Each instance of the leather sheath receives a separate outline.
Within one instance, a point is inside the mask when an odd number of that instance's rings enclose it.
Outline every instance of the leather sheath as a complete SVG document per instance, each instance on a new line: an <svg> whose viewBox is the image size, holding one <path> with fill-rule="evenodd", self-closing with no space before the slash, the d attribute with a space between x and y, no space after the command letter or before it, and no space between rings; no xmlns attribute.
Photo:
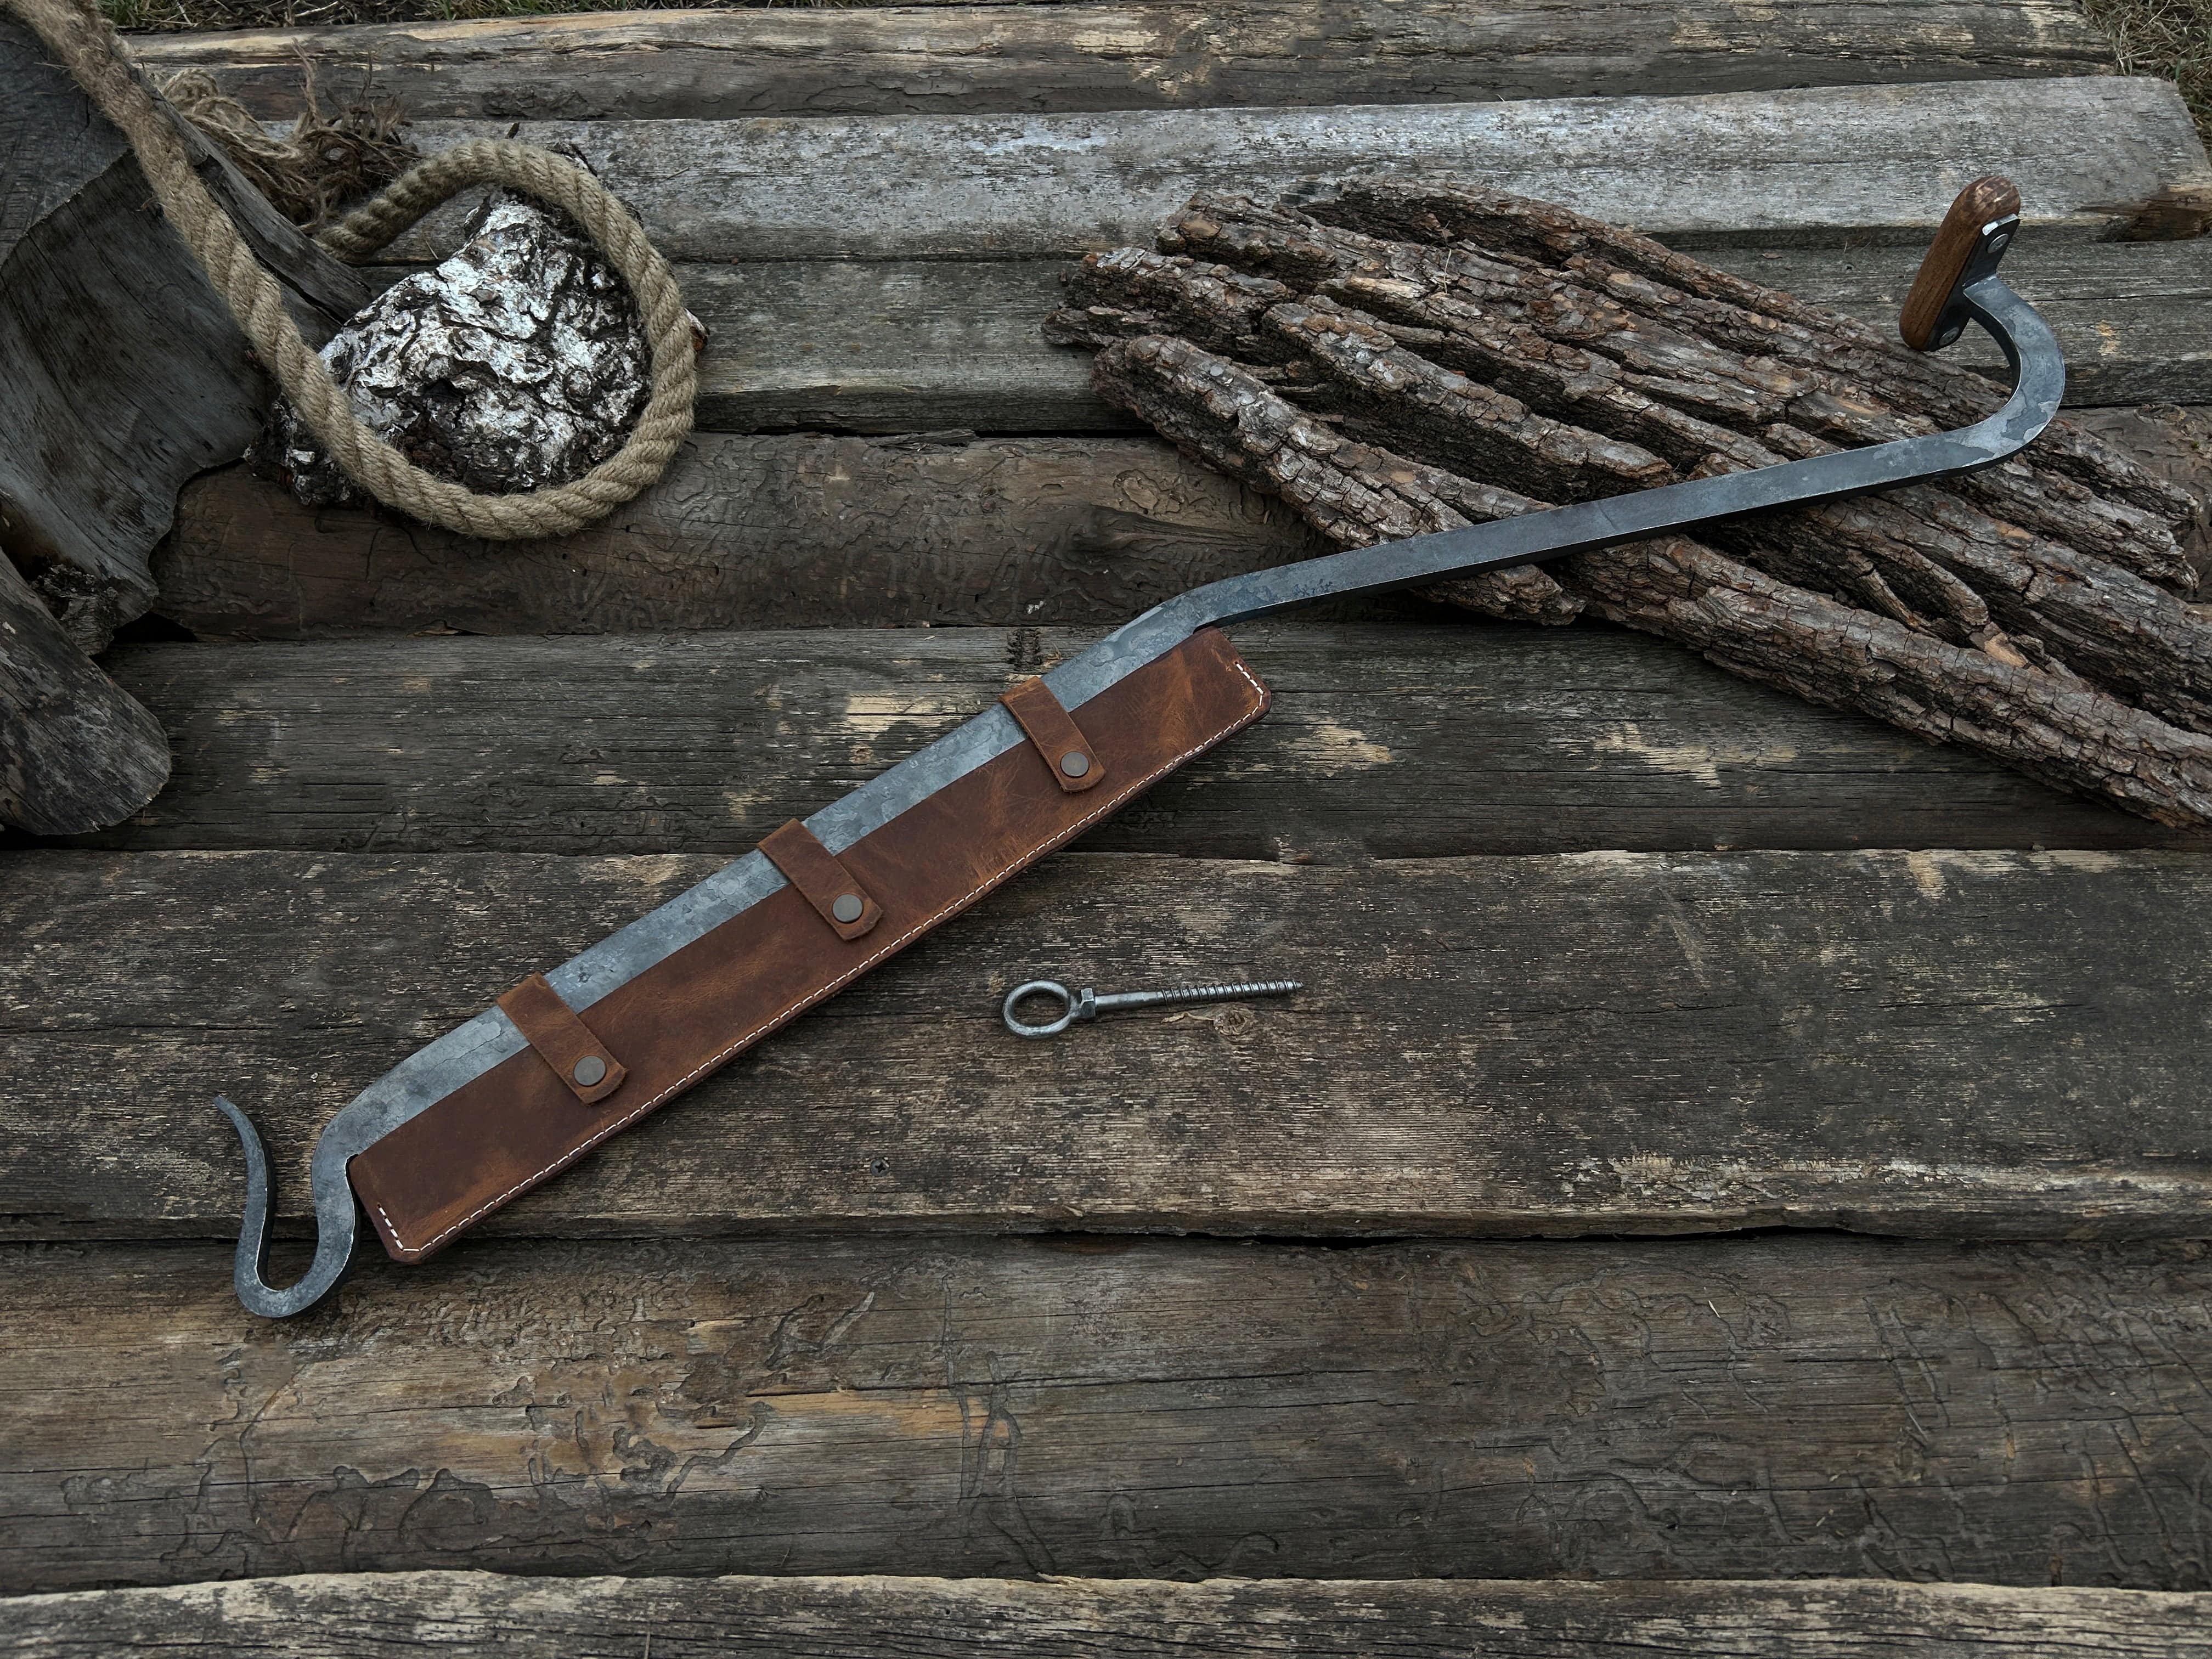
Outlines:
<svg viewBox="0 0 2212 1659"><path fill-rule="evenodd" d="M627 1069L617 1089L588 1105L536 1048L525 1049L401 1125L350 1160L349 1176L389 1255L405 1263L426 1259L478 1219L543 1182L1095 823L1180 765L1261 717L1270 696L1223 635L1208 629L1102 692L1079 709L1082 736L1106 773L1097 788L1067 792L1024 742L925 799L836 856L882 916L858 937L843 937L796 885L786 885L578 1013L588 1033Z"/></svg>

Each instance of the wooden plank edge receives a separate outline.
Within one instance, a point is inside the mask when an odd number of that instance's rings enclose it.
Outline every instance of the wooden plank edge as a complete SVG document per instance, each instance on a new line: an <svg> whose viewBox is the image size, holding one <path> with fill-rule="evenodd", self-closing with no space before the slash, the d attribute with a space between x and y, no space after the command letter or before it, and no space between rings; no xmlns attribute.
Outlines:
<svg viewBox="0 0 2212 1659"><path fill-rule="evenodd" d="M957 7L920 12L863 7L607 13L142 37L137 53L160 72L202 70L264 119L296 115L310 62L325 100L349 95L359 77L416 118L670 118L1413 102L1556 96L1711 94L1773 88L2043 77L2115 71L2112 46L2071 7L2045 1L1796 5L1776 10L1721 0L1560 9L1521 0L1469 8L1453 0L1332 0L1290 5L1232 0L1192 5L1139 3Z"/></svg>
<svg viewBox="0 0 2212 1659"><path fill-rule="evenodd" d="M1280 193L1352 173L1455 171L1691 246L1752 240L1782 246L1851 236L1924 243L1948 210L1956 175L2003 171L2021 186L2030 223L2044 239L2188 238L2212 220L2212 163L2175 87L2151 77L2083 76L2054 80L1809 89L1698 97L1534 100L1502 103L1098 112L1064 115L853 117L689 121L422 121L412 133L428 153L487 136L572 147L628 203L672 261L1051 258L1143 240L1196 189ZM452 245L467 205L454 204L395 240L389 257L412 262Z"/></svg>
<svg viewBox="0 0 2212 1659"><path fill-rule="evenodd" d="M545 1579L465 1570L300 1576L24 1597L0 1605L15 1659L66 1659L154 1649L179 1659L270 1648L304 1659L409 1659L428 1650L454 1656L508 1652L520 1629L544 1651L598 1651L635 1642L664 1659L730 1654L733 1638L760 1659L844 1659L873 1644L921 1659L988 1653L1021 1659L1185 1659L1194 1649L1214 1659L1278 1659L1319 1651L1491 1659L1589 1659L1679 1655L1691 1630L1699 1652L1741 1659L1863 1659L1870 1644L1919 1659L2073 1659L2089 1650L2116 1659L2180 1659L2212 1653L2212 1593L1814 1580L1565 1582L1048 1578L1039 1581L880 1577Z"/></svg>

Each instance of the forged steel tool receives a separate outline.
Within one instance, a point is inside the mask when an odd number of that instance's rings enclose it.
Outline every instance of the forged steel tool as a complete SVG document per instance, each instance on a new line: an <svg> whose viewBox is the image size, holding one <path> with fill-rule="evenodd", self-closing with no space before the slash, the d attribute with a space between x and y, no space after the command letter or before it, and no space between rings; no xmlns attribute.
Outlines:
<svg viewBox="0 0 2212 1659"><path fill-rule="evenodd" d="M1001 1005L1002 1019L1009 1030L1019 1037L1039 1039L1058 1035L1076 1023L1093 1020L1099 1012L1127 1008L1227 1000L1249 997L1285 995L1302 988L1299 981L1281 981L1187 987L1164 990L1098 995L1090 986L1073 993L1057 981L1037 981L1023 983L1009 992ZM1030 1024L1018 1018L1015 1010L1023 999L1036 995L1059 1002L1061 1013L1050 1022Z"/></svg>
<svg viewBox="0 0 2212 1659"><path fill-rule="evenodd" d="M1900 330L1916 349L1949 344L1971 320L1998 342L2014 378L2002 407L1972 426L1737 474L1708 477L1323 556L1201 586L1154 608L805 822L793 821L690 890L543 975L532 975L485 1011L402 1061L332 1117L316 1146L310 1170L319 1238L311 1267L289 1288L264 1279L271 1198L269 1161L248 1118L221 1100L245 1147L249 1182L234 1282L246 1307L271 1317L300 1312L335 1285L349 1263L364 1212L395 1260L419 1261L489 1212L536 1185L1129 799L1160 777L1265 714L1269 694L1216 629L1331 598L1387 591L1582 552L1784 507L1820 502L1989 467L2016 453L2041 433L2059 409L2065 374L2058 344L2039 315L1994 274L2018 227L2018 196L2003 180L1982 179L1954 202L1907 299Z"/></svg>

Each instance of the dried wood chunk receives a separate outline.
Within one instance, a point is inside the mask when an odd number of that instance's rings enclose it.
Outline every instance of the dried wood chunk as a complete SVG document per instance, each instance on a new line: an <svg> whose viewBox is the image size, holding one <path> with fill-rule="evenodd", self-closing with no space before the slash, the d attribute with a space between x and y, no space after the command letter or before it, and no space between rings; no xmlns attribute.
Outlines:
<svg viewBox="0 0 2212 1659"><path fill-rule="evenodd" d="M1198 196L1160 234L1158 252L1127 248L1088 258L1048 337L1100 348L1092 374L1099 392L1208 464L1283 498L1331 540L1348 546L1913 435L1974 421L2002 401L2003 389L1954 364L1909 353L1870 329L1550 204L1424 181L1368 180L1299 205ZM2190 606L2202 509L2193 497L2096 437L2061 422L2023 457L1972 477L1785 512L1438 589L1437 596L1494 615L1562 622L1589 613L1680 641L1733 672L1996 756L2027 772L2177 826L2212 824L2212 622Z"/></svg>

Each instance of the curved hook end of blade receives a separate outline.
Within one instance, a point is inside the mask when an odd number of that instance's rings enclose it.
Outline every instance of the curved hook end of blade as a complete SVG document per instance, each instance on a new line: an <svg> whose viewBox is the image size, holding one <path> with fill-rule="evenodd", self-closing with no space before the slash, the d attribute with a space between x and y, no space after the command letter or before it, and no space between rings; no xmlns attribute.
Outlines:
<svg viewBox="0 0 2212 1659"><path fill-rule="evenodd" d="M354 1243L356 1210L350 1188L341 1174L343 1214L331 1193L316 1193L319 1235L315 1256L307 1273L295 1285L280 1290L270 1285L265 1277L273 1210L272 1175L264 1144L249 1117L229 1099L218 1096L215 1103L239 1134L246 1164L246 1190L241 1228L234 1265L234 1285L241 1303L249 1311L264 1317L283 1317L304 1310L336 1285L349 1264Z"/></svg>

